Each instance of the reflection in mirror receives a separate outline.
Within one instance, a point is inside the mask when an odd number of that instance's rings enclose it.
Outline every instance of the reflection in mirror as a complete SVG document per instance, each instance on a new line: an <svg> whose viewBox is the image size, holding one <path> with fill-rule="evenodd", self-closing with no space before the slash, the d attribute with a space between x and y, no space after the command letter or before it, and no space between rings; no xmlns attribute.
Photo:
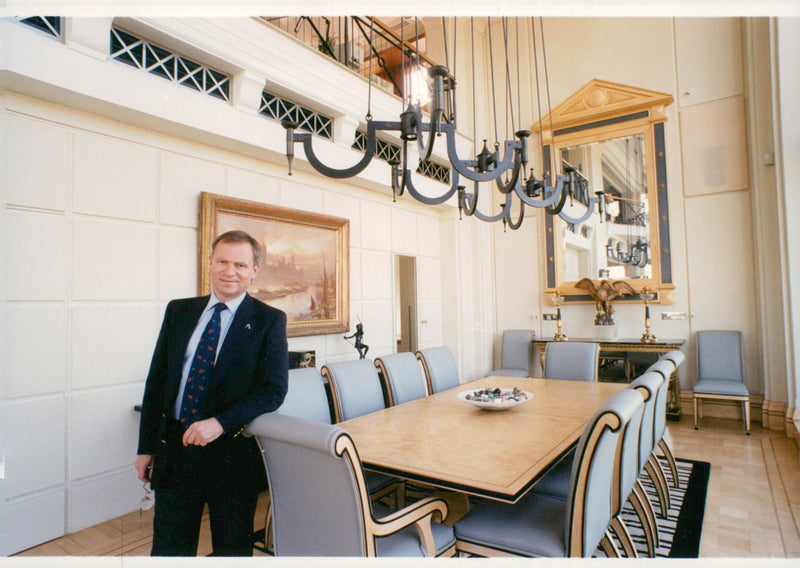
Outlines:
<svg viewBox="0 0 800 568"><path fill-rule="evenodd" d="M613 279L652 279L650 244L648 177L644 135L640 133L623 137L560 148L561 169L565 172L574 171L579 188L574 194L574 199L585 205L593 194L602 194L601 208L585 222L578 225L567 224L560 219L556 219L556 228L561 228L563 270L561 281L576 281L586 277L596 279L601 273Z"/></svg>

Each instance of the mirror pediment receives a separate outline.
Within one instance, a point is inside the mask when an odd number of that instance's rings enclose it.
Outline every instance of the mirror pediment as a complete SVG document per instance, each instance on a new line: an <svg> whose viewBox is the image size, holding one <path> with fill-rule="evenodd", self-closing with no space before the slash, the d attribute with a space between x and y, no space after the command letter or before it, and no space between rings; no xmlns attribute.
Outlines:
<svg viewBox="0 0 800 568"><path fill-rule="evenodd" d="M558 136L561 131L576 126L584 127L593 123L621 116L628 116L641 111L648 111L649 120L664 120L663 108L673 102L673 97L668 94L636 87L618 84L594 78L553 109L551 114L544 116L541 121L533 126L534 131L543 133L545 140L552 137L552 131Z"/></svg>
<svg viewBox="0 0 800 568"><path fill-rule="evenodd" d="M589 219L578 225L571 225L552 215L545 215L545 236L547 267L546 294L565 296L568 301L591 301L584 291L575 285L584 278L599 280L603 274L625 281L636 291L635 299L646 288L657 293L657 302L671 303L673 288L671 274L664 128L666 119L665 107L674 101L670 94L594 79L575 92L531 128L542 136L544 171L560 174L570 170L581 183L577 201L584 204L591 195L601 196L601 206Z"/></svg>

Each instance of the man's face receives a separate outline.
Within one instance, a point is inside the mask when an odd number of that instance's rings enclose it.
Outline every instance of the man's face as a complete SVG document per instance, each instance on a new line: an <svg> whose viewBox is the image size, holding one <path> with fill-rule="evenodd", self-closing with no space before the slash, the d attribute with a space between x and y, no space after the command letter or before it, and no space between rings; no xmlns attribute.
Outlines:
<svg viewBox="0 0 800 568"><path fill-rule="evenodd" d="M257 273L259 266L254 265L254 255L251 246L245 242L237 243L219 242L216 247L210 260L209 273L211 285L216 295L220 301L226 302L240 296L245 292Z"/></svg>

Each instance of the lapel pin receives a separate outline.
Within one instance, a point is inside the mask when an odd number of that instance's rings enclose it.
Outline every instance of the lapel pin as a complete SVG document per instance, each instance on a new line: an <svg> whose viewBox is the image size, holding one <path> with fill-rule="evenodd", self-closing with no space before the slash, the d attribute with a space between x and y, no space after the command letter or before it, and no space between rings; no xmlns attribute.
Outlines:
<svg viewBox="0 0 800 568"><path fill-rule="evenodd" d="M251 326L248 322L245 326L245 329L250 330L251 328Z"/></svg>

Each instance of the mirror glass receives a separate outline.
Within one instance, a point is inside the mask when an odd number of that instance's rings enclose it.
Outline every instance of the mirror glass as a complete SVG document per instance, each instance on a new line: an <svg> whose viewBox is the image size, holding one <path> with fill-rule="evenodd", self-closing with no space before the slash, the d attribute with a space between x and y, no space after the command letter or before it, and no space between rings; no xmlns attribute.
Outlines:
<svg viewBox="0 0 800 568"><path fill-rule="evenodd" d="M562 259L559 283L574 282L583 278L648 279L654 277L651 256L650 197L652 193L648 191L648 161L653 157L647 155L645 135L641 132L615 138L561 147L558 151L561 172L574 170L578 188L574 198L585 205L591 197L602 193L601 206L588 220L578 225L568 224L559 218L555 219L557 253Z"/></svg>

